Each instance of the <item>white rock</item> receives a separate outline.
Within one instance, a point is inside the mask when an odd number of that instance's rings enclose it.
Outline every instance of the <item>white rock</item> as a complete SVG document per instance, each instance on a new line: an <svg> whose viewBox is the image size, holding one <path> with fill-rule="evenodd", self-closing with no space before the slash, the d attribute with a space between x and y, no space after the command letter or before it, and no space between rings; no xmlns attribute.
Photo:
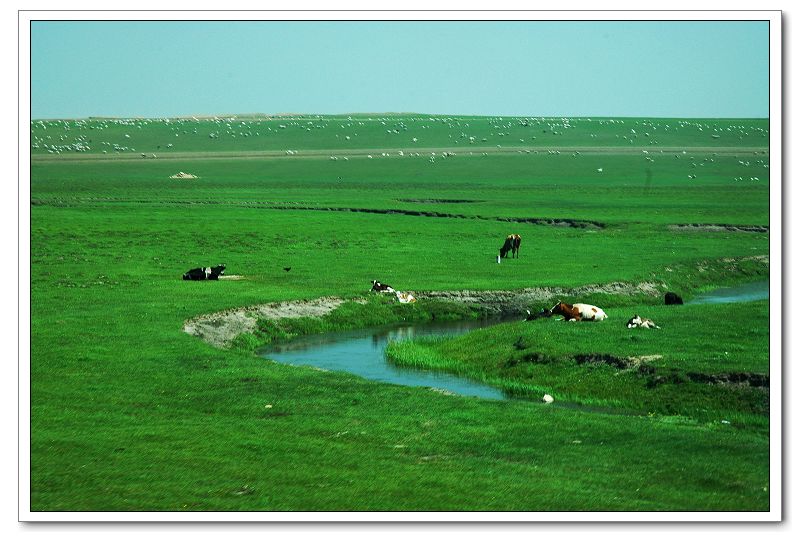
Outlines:
<svg viewBox="0 0 800 542"><path fill-rule="evenodd" d="M542 397L542 401L545 403L551 403L555 400L554 399L551 395L547 394L546 394Z"/></svg>

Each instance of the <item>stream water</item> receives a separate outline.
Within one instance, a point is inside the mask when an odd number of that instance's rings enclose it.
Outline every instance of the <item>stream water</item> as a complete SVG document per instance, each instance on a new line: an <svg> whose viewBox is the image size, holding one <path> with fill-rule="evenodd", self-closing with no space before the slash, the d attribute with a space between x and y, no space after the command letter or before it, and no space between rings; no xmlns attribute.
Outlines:
<svg viewBox="0 0 800 542"><path fill-rule="evenodd" d="M471 321L408 323L315 335L303 336L283 343L271 345L259 351L260 356L291 365L306 365L328 370L349 372L371 380L405 385L426 387L443 390L460 395L494 399L505 399L503 393L492 387L445 373L398 367L389 363L385 354L387 342L430 336L456 335L500 322L499 320L489 321Z"/></svg>
<svg viewBox="0 0 800 542"><path fill-rule="evenodd" d="M341 332L304 336L285 342L271 345L260 350L259 355L285 364L311 366L327 370L348 372L372 380L411 386L419 386L443 390L460 395L499 400L507 399L502 392L489 386L448 374L418 369L396 367L388 362L384 351L388 342L430 336L458 335L509 320L471 321L411 323L406 323ZM705 292L686 304L725 303L769 298L768 280Z"/></svg>
<svg viewBox="0 0 800 542"><path fill-rule="evenodd" d="M687 304L728 303L760 300L769 298L769 281L761 281L730 287L724 287L700 294L693 299L687 302Z"/></svg>

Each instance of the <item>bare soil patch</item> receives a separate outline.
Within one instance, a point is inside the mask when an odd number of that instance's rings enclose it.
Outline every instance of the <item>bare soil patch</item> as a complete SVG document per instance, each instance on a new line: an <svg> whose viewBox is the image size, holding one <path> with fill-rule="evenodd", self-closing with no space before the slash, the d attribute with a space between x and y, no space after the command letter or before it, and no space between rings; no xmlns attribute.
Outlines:
<svg viewBox="0 0 800 542"><path fill-rule="evenodd" d="M673 224L668 226L669 229L675 231L713 232L736 232L759 233L769 233L769 228L765 226L755 225L741 225L719 224L695 224Z"/></svg>
<svg viewBox="0 0 800 542"><path fill-rule="evenodd" d="M347 300L336 297L324 297L316 299L280 302L233 309L196 317L186 321L183 327L184 332L195 336L216 347L227 347L234 338L243 333L250 333L256 330L257 319L279 320L288 318L319 317L325 316Z"/></svg>
<svg viewBox="0 0 800 542"><path fill-rule="evenodd" d="M195 179L199 178L195 175L181 171L174 175L170 176L170 179Z"/></svg>
<svg viewBox="0 0 800 542"><path fill-rule="evenodd" d="M769 388L769 376L764 374L745 372L737 372L713 374L708 374L695 372L691 372L686 375L691 381L695 382L718 385L739 386L765 388Z"/></svg>
<svg viewBox="0 0 800 542"><path fill-rule="evenodd" d="M573 288L543 287L514 290L479 291L473 290L443 291L412 292L419 299L435 299L457 303L464 303L478 305L491 313L504 314L519 314L532 307L538 303L559 297L572 298L598 293L617 295L645 295L659 298L662 294L663 285L652 282L645 282L634 284L618 282L601 285L590 285Z"/></svg>

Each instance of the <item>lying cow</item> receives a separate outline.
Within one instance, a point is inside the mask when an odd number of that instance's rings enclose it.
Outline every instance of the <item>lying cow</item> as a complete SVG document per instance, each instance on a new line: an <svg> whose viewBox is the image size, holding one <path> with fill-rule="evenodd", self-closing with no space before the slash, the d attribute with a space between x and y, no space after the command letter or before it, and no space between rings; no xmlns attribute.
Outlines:
<svg viewBox="0 0 800 542"><path fill-rule="evenodd" d="M183 280L218 280L220 275L224 274L225 265L216 265L218 266L192 269L183 274Z"/></svg>
<svg viewBox="0 0 800 542"><path fill-rule="evenodd" d="M399 302L405 304L410 303L414 303L418 300L410 293L406 292L396 292L396 296Z"/></svg>
<svg viewBox="0 0 800 542"><path fill-rule="evenodd" d="M573 304L568 304L560 301L548 311L552 314L559 314L563 316L565 321L579 321L583 320L592 321L601 321L607 318L607 314L603 310L598 307L591 305L579 303Z"/></svg>
<svg viewBox="0 0 800 542"><path fill-rule="evenodd" d="M634 328L639 327L647 329L653 328L660 329L651 319L646 318L642 318L638 315L634 315L634 317L629 320L627 324L627 328Z"/></svg>
<svg viewBox="0 0 800 542"><path fill-rule="evenodd" d="M384 284L376 280L372 280L372 287L370 291L394 293L396 290L387 284Z"/></svg>
<svg viewBox="0 0 800 542"><path fill-rule="evenodd" d="M552 317L552 312L546 309L542 309L542 310L535 314L530 312L530 310L526 310L527 315L524 321L533 321L542 318Z"/></svg>
<svg viewBox="0 0 800 542"><path fill-rule="evenodd" d="M682 305L684 300L674 292L667 292L665 295L665 305Z"/></svg>

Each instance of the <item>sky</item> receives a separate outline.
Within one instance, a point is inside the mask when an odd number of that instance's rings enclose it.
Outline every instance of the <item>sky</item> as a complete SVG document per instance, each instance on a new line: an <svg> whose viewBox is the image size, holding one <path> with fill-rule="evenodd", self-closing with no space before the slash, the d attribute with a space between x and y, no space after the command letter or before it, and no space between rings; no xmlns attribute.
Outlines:
<svg viewBox="0 0 800 542"><path fill-rule="evenodd" d="M246 113L351 113L408 112L457 115L706 117L767 118L769 113L769 22L493 22L193 22L35 21L31 23L31 118L79 118L91 116L152 117Z"/></svg>

